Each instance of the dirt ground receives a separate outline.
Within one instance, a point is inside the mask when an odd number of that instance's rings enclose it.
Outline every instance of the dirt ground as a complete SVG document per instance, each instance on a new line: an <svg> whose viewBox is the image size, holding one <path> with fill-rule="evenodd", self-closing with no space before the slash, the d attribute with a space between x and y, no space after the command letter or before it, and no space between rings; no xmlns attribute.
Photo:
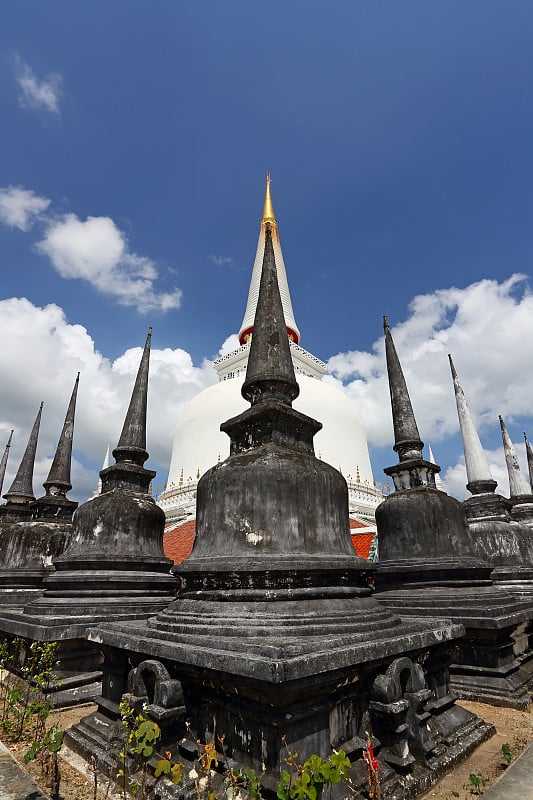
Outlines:
<svg viewBox="0 0 533 800"><path fill-rule="evenodd" d="M497 733L479 747L470 757L423 796L427 800L471 800L489 787L503 771L506 765L502 753L502 745L508 744L513 761L533 739L533 710L523 711L494 707L479 703L462 701L461 705L495 726ZM94 800L94 776L81 758L63 747L61 761L61 795L64 800ZM54 712L52 720L65 730L90 713L96 707L88 705ZM105 777L99 776L97 790L97 800L121 800L122 795ZM28 745L23 744L10 749L21 762ZM41 784L38 763L32 762L28 769L36 781ZM480 786L477 790L470 781L471 773L480 778ZM47 787L42 785L46 793Z"/></svg>
<svg viewBox="0 0 533 800"><path fill-rule="evenodd" d="M85 761L64 746L60 753L60 792L62 800L95 800L95 785L94 774L89 768ZM57 724L61 729L65 730L73 725L96 709L94 704L86 704L80 706L54 711L50 718L52 723ZM96 800L122 800L122 794L117 791L115 786L104 776L98 774L96 785ZM38 761L32 761L25 767L45 793L49 791L49 787L46 782L42 780L40 768ZM23 764L23 758L28 748L28 743L21 743L17 745L6 743L19 762Z"/></svg>
<svg viewBox="0 0 533 800"><path fill-rule="evenodd" d="M466 761L462 762L454 771L446 776L422 797L426 800L468 800L487 789L502 773L507 765L502 754L502 745L508 743L513 761L533 739L533 710L523 711L495 707L475 702L461 701L461 705L495 726L496 734L477 748ZM479 777L481 784L477 792L470 780L471 773Z"/></svg>

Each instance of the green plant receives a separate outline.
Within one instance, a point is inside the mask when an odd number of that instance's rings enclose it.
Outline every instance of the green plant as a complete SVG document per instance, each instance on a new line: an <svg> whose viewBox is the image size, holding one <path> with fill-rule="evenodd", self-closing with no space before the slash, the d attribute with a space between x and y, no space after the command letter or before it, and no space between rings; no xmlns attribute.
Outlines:
<svg viewBox="0 0 533 800"><path fill-rule="evenodd" d="M501 748L502 754L503 757L506 763L506 766L510 764L512 759L510 747L508 743L504 743Z"/></svg>
<svg viewBox="0 0 533 800"><path fill-rule="evenodd" d="M58 755L62 745L64 733L57 725L52 725L49 729L45 731L41 739L34 741L25 755L23 760L26 765L32 760L40 756L41 768L41 774L43 778L48 781L51 791L52 800L59 800L60 796L59 792L60 788L60 773Z"/></svg>
<svg viewBox="0 0 533 800"><path fill-rule="evenodd" d="M313 755L302 764L299 760L299 752L292 753L287 746L287 755L285 761L290 770L282 770L281 777L277 792L278 800L320 800L325 790L331 786L339 783L347 776L351 764L343 750L334 751L328 759L324 759L317 755Z"/></svg>
<svg viewBox="0 0 533 800"><path fill-rule="evenodd" d="M478 775L472 772L469 776L469 782L465 786L465 788L469 788L470 794L478 796L483 794L483 786L484 782L482 778Z"/></svg>
<svg viewBox="0 0 533 800"><path fill-rule="evenodd" d="M244 790L250 800L263 800L261 788L260 778L252 768L246 769L239 768L228 770L225 775L224 784L226 795L230 800L235 800Z"/></svg>
<svg viewBox="0 0 533 800"><path fill-rule="evenodd" d="M170 779L175 785L181 783L184 777L185 767L184 763L173 761L171 751L166 751L163 756L157 751L161 737L161 731L157 723L148 717L150 709L146 706L140 714L130 704L128 696L124 696L120 704L121 721L125 731L124 743L120 753L120 767L117 775L121 780L123 799L127 799L128 791L142 800L150 800L157 792L157 782L162 778ZM287 753L285 761L288 769L283 769L277 792L278 800L320 800L327 789L347 778L351 764L343 750L335 751L327 760L313 754L304 763L300 762L299 753L290 751L285 742ZM217 796L212 781L215 771L219 766L219 754L214 742L203 743L196 739L197 756L187 776L193 779L198 800L216 800ZM235 800L243 794L250 800L263 800L260 775L250 768L233 768L224 773L224 792L228 800ZM224 737L220 736L218 740L221 752L225 754Z"/></svg>
<svg viewBox="0 0 533 800"><path fill-rule="evenodd" d="M184 765L178 762L173 762L168 751L163 758L156 750L161 738L160 726L145 714L150 710L146 707L142 713L136 713L125 696L120 703L121 720L125 730L125 741L120 752L121 764L118 775L122 780L122 789L124 800L129 792L137 796L142 800L148 800L153 794L150 766L153 766L153 774L156 782L163 776L167 777L175 784L180 783L183 777ZM153 764L153 758L159 755L159 759Z"/></svg>
<svg viewBox="0 0 533 800"><path fill-rule="evenodd" d="M53 703L48 697L51 681L55 680L54 669L57 664L57 642L34 642L29 644L19 637L11 640L5 639L0 640L0 668L5 670L0 697L1 708L0 717L0 726L6 738L16 743L26 739L32 743L24 757L24 763L28 764L33 759L39 759L42 779L49 783L53 797L59 797L60 776L58 755L63 739L63 732L55 724L47 729L47 722L53 709Z"/></svg>
<svg viewBox="0 0 533 800"><path fill-rule="evenodd" d="M6 671L2 685L0 700L1 707L0 718L0 727L7 738L16 742L26 738L40 739L44 735L45 723L53 707L53 703L47 697L51 681L55 679L53 671L57 663L57 642L33 642L30 646L19 637L12 640L0 639L0 668Z"/></svg>

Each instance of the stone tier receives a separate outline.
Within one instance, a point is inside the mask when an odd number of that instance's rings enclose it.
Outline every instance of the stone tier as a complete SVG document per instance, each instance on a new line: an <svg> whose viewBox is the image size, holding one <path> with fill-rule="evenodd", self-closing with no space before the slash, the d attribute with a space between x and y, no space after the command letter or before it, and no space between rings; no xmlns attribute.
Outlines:
<svg viewBox="0 0 533 800"><path fill-rule="evenodd" d="M196 752L194 741L187 751L187 725L205 742L225 734L224 768L237 764L256 768L266 789L275 789L287 745L305 758L314 752L326 755L332 747L343 747L352 761L350 777L362 792L367 779L362 754L365 744L365 730L373 730L385 794L404 799L427 788L491 734L494 728L456 705L447 688L449 649L463 633L462 627L445 621L403 620L375 602L374 598L360 593L356 596L331 599L239 601L180 599L146 623L115 623L91 629L89 636L105 654L103 697L97 699L99 709L68 732L68 745L86 757L96 752L100 765L112 775L120 743L119 701L126 688L133 706L148 702L155 721L163 721L163 749L170 749L177 759L192 763ZM125 659L135 667L125 686ZM193 797L193 787L180 786L177 792ZM153 677L138 688L138 673ZM411 776L406 785L401 776L407 773ZM164 703L174 694L174 703Z"/></svg>
<svg viewBox="0 0 533 800"><path fill-rule="evenodd" d="M71 525L69 521L54 522L42 520L19 522L8 526L0 532L0 548L2 555L2 565L0 569L0 604L4 607L20 607L42 595L44 578L53 570L52 561L63 552L71 530Z"/></svg>
<svg viewBox="0 0 533 800"><path fill-rule="evenodd" d="M460 697L519 708L526 708L532 699L526 690L531 682L533 627L533 609L530 600L520 600L495 587L452 588L436 586L429 588L380 591L376 596L377 600L395 613L412 618L436 618L445 615L466 628L466 637L455 644L455 659L450 668L451 687Z"/></svg>

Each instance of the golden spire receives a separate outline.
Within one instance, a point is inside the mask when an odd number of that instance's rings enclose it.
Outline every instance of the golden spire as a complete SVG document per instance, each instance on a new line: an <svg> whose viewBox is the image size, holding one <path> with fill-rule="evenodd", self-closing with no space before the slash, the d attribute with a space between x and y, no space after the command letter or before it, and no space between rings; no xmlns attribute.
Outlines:
<svg viewBox="0 0 533 800"><path fill-rule="evenodd" d="M263 215L262 222L263 223L269 222L273 224L277 224L274 213L272 202L270 189L271 179L270 172L267 172L266 179L266 189Z"/></svg>

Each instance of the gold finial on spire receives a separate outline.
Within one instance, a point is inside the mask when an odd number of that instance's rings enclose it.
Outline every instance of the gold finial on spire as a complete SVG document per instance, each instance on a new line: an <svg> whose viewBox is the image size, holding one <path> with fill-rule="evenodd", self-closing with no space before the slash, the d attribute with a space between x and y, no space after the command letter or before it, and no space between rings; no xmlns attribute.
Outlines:
<svg viewBox="0 0 533 800"><path fill-rule="evenodd" d="M270 189L271 179L270 173L271 172L267 171L266 178L266 189L263 215L262 222L263 223L269 222L276 225L276 221L273 208Z"/></svg>

